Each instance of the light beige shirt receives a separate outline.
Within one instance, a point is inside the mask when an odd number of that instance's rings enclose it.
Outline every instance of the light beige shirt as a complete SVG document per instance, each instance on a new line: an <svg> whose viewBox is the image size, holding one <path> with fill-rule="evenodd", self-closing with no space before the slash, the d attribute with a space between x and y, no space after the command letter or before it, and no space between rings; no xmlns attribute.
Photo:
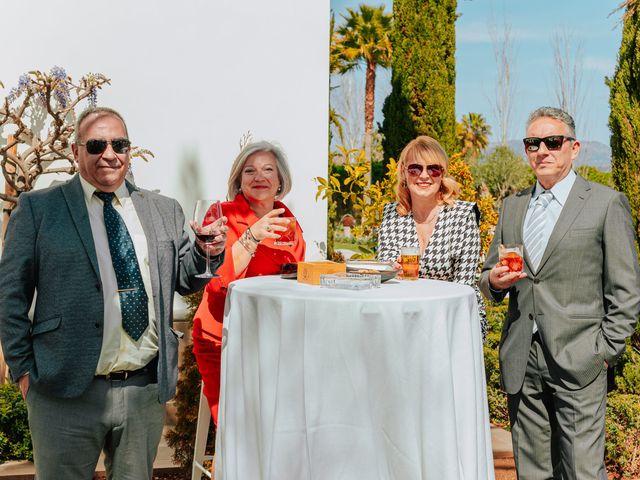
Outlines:
<svg viewBox="0 0 640 480"><path fill-rule="evenodd" d="M124 182L115 192L114 207L123 219L132 239L148 300L149 326L136 342L123 329L117 281L111 258L103 214L103 202L93 194L97 189L80 176L81 184L83 189L97 256L104 299L104 327L101 353L96 370L96 374L103 375L114 371L139 369L144 366L156 356L158 351L158 340L156 320L150 276L147 240L127 188Z"/></svg>

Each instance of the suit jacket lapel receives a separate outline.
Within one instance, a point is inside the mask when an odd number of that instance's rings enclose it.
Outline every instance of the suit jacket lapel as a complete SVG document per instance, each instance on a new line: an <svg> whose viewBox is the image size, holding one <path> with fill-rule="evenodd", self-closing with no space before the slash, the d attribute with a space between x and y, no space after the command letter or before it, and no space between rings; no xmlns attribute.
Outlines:
<svg viewBox="0 0 640 480"><path fill-rule="evenodd" d="M87 209L83 191L79 176L77 175L61 188L72 219L91 264L97 277L100 278L97 256Z"/></svg>
<svg viewBox="0 0 640 480"><path fill-rule="evenodd" d="M590 186L582 177L577 176L566 202L556 223L550 237L538 268L538 271L540 271L555 249L566 234L573 223L584 207L585 201L589 194Z"/></svg>

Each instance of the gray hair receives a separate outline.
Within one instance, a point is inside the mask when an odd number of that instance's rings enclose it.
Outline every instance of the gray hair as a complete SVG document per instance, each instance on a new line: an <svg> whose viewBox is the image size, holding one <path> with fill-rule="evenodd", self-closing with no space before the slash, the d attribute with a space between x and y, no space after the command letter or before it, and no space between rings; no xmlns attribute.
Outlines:
<svg viewBox="0 0 640 480"><path fill-rule="evenodd" d="M80 135L80 129L83 123L90 115L94 114L102 116L102 115L115 117L121 121L124 127L126 134L128 138L128 131L125 120L121 114L115 110L111 108L107 107L89 107L82 112L78 117L75 124L74 140L76 144L81 140Z"/></svg>
<svg viewBox="0 0 640 480"><path fill-rule="evenodd" d="M576 138L575 129L575 123L573 118L565 111L559 108L545 106L537 109L530 114L527 121L526 128L528 129L531 124L536 120L543 117L550 118L560 121L568 127L569 131L569 136Z"/></svg>
<svg viewBox="0 0 640 480"><path fill-rule="evenodd" d="M227 199L231 201L240 190L241 183L242 171L247 160L252 155L259 152L269 152L273 154L276 160L278 175L280 183L280 189L275 198L279 200L285 196L290 192L292 185L290 170L284 151L276 144L266 141L250 142L244 146L234 161L229 174Z"/></svg>

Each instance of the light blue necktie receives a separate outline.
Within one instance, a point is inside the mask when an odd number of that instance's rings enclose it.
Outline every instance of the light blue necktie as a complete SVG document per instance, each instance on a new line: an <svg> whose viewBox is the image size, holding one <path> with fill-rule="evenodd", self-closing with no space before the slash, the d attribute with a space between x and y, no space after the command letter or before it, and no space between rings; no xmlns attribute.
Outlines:
<svg viewBox="0 0 640 480"><path fill-rule="evenodd" d="M548 237L545 237L546 227L549 215L548 206L554 195L550 191L544 190L537 198L535 202L533 211L525 228L524 237L524 243L530 259L533 269L537 270L545 249L548 242Z"/></svg>
<svg viewBox="0 0 640 480"><path fill-rule="evenodd" d="M124 221L112 205L115 194L111 192L95 192L96 196L102 200L104 204L103 211L104 219L112 261L117 281L119 295L123 329L132 339L137 341L148 326L148 300L137 259L133 243Z"/></svg>

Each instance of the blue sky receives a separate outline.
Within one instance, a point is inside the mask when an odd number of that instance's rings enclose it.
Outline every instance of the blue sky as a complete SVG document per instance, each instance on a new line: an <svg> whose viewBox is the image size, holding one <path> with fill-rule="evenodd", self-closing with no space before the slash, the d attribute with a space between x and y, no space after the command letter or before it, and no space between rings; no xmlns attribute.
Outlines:
<svg viewBox="0 0 640 480"><path fill-rule="evenodd" d="M506 22L510 26L514 45L513 75L515 87L513 117L509 127L509 139L521 138L528 113L541 105L557 105L554 83L555 73L551 39L557 31L565 31L574 37L574 44L581 43L583 69L581 90L585 100L576 113L577 135L584 140L595 140L608 144L609 91L604 82L605 76L613 76L621 37L620 13L609 16L621 0L539 0L535 2L528 0L458 0L459 18L456 23L456 113L458 121L463 114L470 112L483 113L496 134L498 127L494 106L496 91L496 64L489 30L492 25L499 31ZM389 82L390 74L379 70L379 84L376 89L376 122L381 122L382 118L380 110L384 97L390 90ZM356 8L362 2L353 0L331 0L331 6L336 16L336 25L340 24L347 7ZM388 12L392 12L392 0L364 2L370 5L385 5Z"/></svg>

